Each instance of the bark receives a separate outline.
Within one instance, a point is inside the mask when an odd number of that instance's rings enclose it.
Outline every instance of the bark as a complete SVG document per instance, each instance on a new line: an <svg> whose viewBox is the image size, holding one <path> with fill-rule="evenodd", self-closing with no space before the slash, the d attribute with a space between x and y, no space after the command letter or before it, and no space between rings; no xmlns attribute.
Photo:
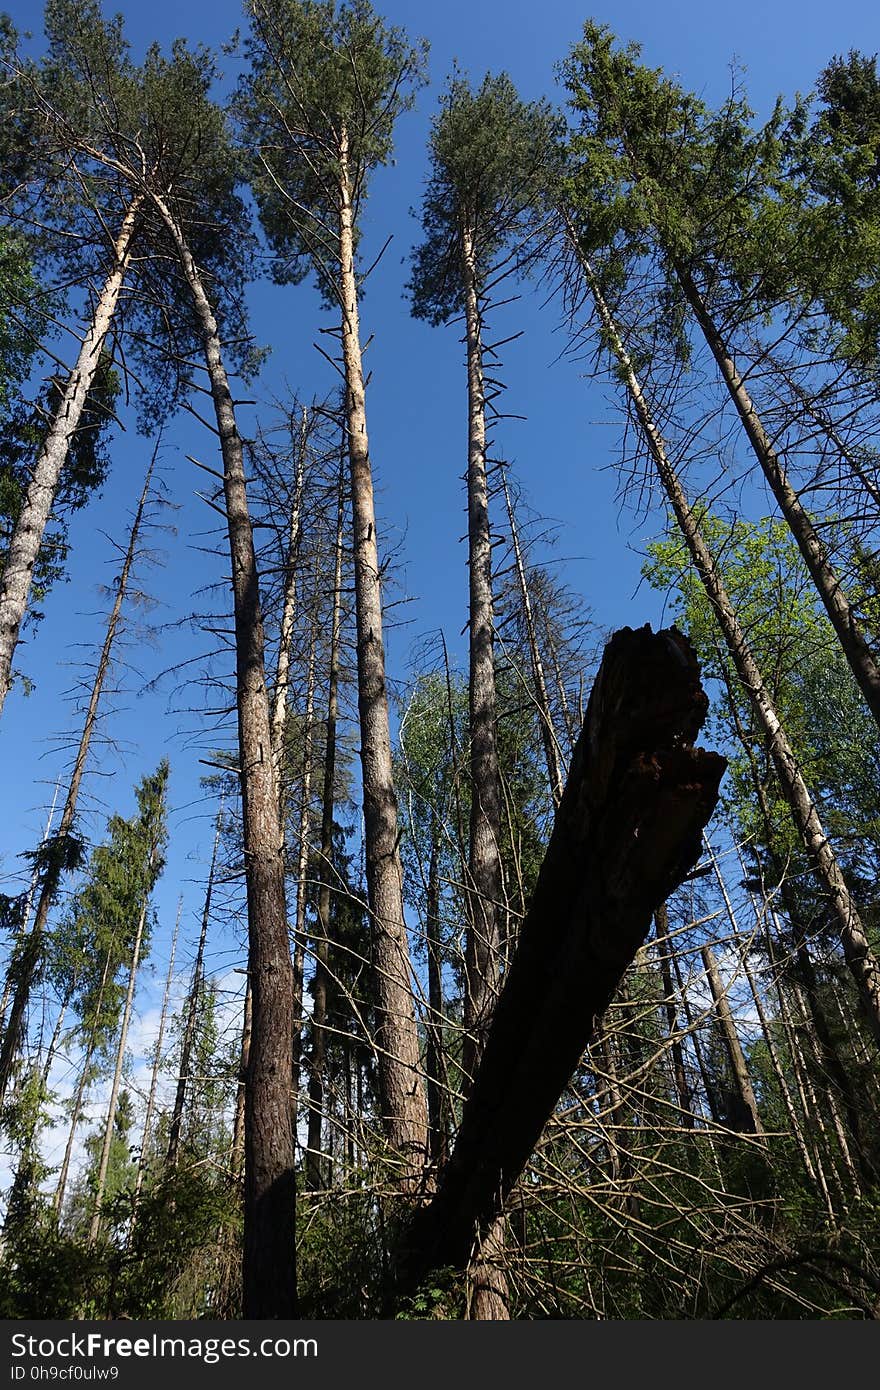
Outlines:
<svg viewBox="0 0 880 1390"><path fill-rule="evenodd" d="M248 973L244 1002L240 1051L239 1080L237 1088L230 1167L230 1176L235 1183L240 1179L244 1164L245 1150L245 1102L252 1030L252 991Z"/></svg>
<svg viewBox="0 0 880 1390"><path fill-rule="evenodd" d="M551 712L543 663L538 642L531 601L519 539L514 510L507 483L506 472L501 470L502 484L507 512L529 648L534 686L534 698L537 709L550 790L555 809L559 805L564 784L564 778L558 741Z"/></svg>
<svg viewBox="0 0 880 1390"><path fill-rule="evenodd" d="M510 1320L508 1279L505 1270L505 1218L499 1217L492 1225L480 1242L469 1269L470 1298L467 1315L470 1320L487 1321Z"/></svg>
<svg viewBox="0 0 880 1390"><path fill-rule="evenodd" d="M139 195L128 205L113 247L113 263L95 304L91 322L84 338L75 364L68 377L36 460L21 512L16 522L0 582L0 713L12 683L12 663L29 597L33 572L69 449L100 362L102 350L116 311L128 266L143 198Z"/></svg>
<svg viewBox="0 0 880 1390"><path fill-rule="evenodd" d="M341 601L343 534L343 480L340 474L338 490L331 639L329 662L319 870L321 883L318 890L312 1018L312 1045L309 1063L309 1112L306 1169L307 1184L315 1190L323 1185L322 1158L322 1128L327 1036L326 1027L330 938L331 880L333 861L334 791L336 771L336 750L341 637Z"/></svg>
<svg viewBox="0 0 880 1390"><path fill-rule="evenodd" d="M481 314L473 233L466 225L462 230L462 281L465 303L468 405L468 467L467 474L469 597L469 722L471 805L469 859L468 924L465 958L464 1034L461 1060L466 1079L472 1077L478 1065L499 987L503 887L500 850L502 801L497 749L497 713L494 655L494 622L491 566L492 548L486 463L486 437Z"/></svg>
<svg viewBox="0 0 880 1390"><path fill-rule="evenodd" d="M5 1096L20 1043L24 1021L33 984L40 966L48 917L58 889L63 867L63 853L73 830L80 788L97 719L100 702L133 566L156 457L155 451L149 464L134 518L89 698L84 722L57 832L54 838L57 852L50 860L42 876L33 925L22 945L21 953L9 964L9 981L13 991L11 1008L0 1051L0 1104Z"/></svg>
<svg viewBox="0 0 880 1390"><path fill-rule="evenodd" d="M673 954L672 962L687 1027L688 1035L694 1051L704 1096L712 1120L716 1125L720 1123L720 1108L713 1084L707 1066L695 1019L687 995L677 954Z"/></svg>
<svg viewBox="0 0 880 1390"><path fill-rule="evenodd" d="M309 420L307 408L303 407L299 446L297 457L293 499L289 522L278 652L271 706L271 741L276 763L279 789L284 786L284 737L289 699L289 687L292 643L297 605L297 562L302 529L301 515Z"/></svg>
<svg viewBox="0 0 880 1390"><path fill-rule="evenodd" d="M592 1050L593 1057L598 1053L601 1064L602 1093L598 1100L597 1110L608 1158L609 1170L614 1190L618 1190L624 1175L624 1165L619 1144L616 1122L622 1111L622 1099L615 1056L608 1030L603 1017L596 1025Z"/></svg>
<svg viewBox="0 0 880 1390"><path fill-rule="evenodd" d="M297 842L297 863L294 926L293 976L292 1099L292 1124L295 1143L297 1138L304 1016L304 980L307 939L306 922L307 877L311 847L312 811L311 797L313 764L315 670L317 637L317 617L313 614L307 662L302 759L300 779L300 809Z"/></svg>
<svg viewBox="0 0 880 1390"><path fill-rule="evenodd" d="M404 914L397 806L393 781L384 647L381 586L372 477L367 428L357 286L354 262L354 218L348 172L348 138L343 128L340 151L339 218L341 325L353 514L359 719L360 723L366 877L372 929L372 951L376 990L376 1041L379 1102L384 1132L403 1187L418 1187L427 1151L427 1110L420 1069L419 1046L414 1007L409 949Z"/></svg>
<svg viewBox="0 0 880 1390"><path fill-rule="evenodd" d="M483 1057L464 1109L456 1144L431 1204L414 1215L403 1265L400 1288L410 1291L433 1268L464 1268L476 1241L492 1226L523 1169L625 971L648 933L652 915L691 869L700 855L701 833L716 804L725 759L692 746L708 708L691 645L673 629L656 634L647 629L618 631L606 648L530 908L491 1025Z"/></svg>
<svg viewBox="0 0 880 1390"><path fill-rule="evenodd" d="M675 270L685 296L703 333L757 460L798 545L854 676L875 719L880 725L880 669L854 609L845 592L824 544L789 479L783 462L773 447L727 344L688 269L676 262Z"/></svg>
<svg viewBox="0 0 880 1390"><path fill-rule="evenodd" d="M198 1009L203 980L204 955L211 905L222 822L223 808L221 803L217 820L208 880L206 888L197 950L187 1002L176 1091L169 1128L169 1139L166 1157L166 1169L173 1170L177 1166L188 1080L198 1017Z"/></svg>
<svg viewBox="0 0 880 1390"><path fill-rule="evenodd" d="M739 678L752 705L756 720L764 735L782 789L822 890L826 893L839 930L845 957L876 1043L880 1046L880 966L870 947L863 923L820 819L817 807L799 769L797 759L729 598L719 570L669 458L614 321L600 291L589 263L581 257L581 264L611 348L620 366L644 437L696 569L703 584Z"/></svg>
<svg viewBox="0 0 880 1390"><path fill-rule="evenodd" d="M265 643L252 524L248 508L242 448L216 320L198 269L177 222L161 197L152 195L172 239L191 295L203 346L223 460L225 506L231 562L236 648L236 696L249 938L248 966L253 998L253 1022L245 1105L245 1180L242 1313L246 1319L292 1317L296 1312L294 1135L291 1122L293 1001L293 980L288 939L282 843L279 828L279 800L272 751L265 662Z"/></svg>
<svg viewBox="0 0 880 1390"><path fill-rule="evenodd" d="M817 1171L807 1145L801 1118L797 1113L794 1102L775 1042L773 1030L765 1013L760 988L745 956L742 963L765 1043L795 1144L801 1157L808 1180L820 1186L829 1216L834 1219L834 1209L821 1168Z"/></svg>
<svg viewBox="0 0 880 1390"><path fill-rule="evenodd" d="M179 899L172 939L157 1036L155 1046L155 1051L138 1161L133 1204L132 1229L136 1218L137 1208L145 1174L152 1121L158 1084L158 1079L173 978L177 942L182 911L183 900L182 895Z"/></svg>
<svg viewBox="0 0 880 1390"><path fill-rule="evenodd" d="M131 960L120 1034L117 1047L116 1058L97 1176L93 1209L88 1238L89 1245L97 1240L101 1225L101 1207L103 1202L123 1067L134 996L136 978L150 894L146 892L140 910Z"/></svg>

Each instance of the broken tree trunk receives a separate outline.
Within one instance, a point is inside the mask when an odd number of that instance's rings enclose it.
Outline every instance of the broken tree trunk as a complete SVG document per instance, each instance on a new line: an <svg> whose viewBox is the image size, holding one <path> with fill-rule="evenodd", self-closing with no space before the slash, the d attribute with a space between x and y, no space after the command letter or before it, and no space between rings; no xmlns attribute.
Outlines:
<svg viewBox="0 0 880 1390"><path fill-rule="evenodd" d="M402 1258L399 1290L405 1296L434 1268L465 1268L473 1248L502 1210L630 961L648 934L652 916L698 860L703 829L715 807L725 759L692 745L708 709L692 647L674 628L655 634L646 628L617 632L606 648L530 908L497 1006L450 1160L431 1203L414 1214Z"/></svg>

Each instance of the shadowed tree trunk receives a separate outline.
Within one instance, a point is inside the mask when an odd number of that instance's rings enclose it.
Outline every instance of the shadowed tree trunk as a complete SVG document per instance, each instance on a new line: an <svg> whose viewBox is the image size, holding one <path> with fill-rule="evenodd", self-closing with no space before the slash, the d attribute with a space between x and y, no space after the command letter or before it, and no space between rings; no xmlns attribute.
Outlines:
<svg viewBox="0 0 880 1390"><path fill-rule="evenodd" d="M668 912L664 903L655 912L655 935L664 993L663 1003L671 1044L674 1083L682 1124L685 1128L694 1129L694 1121L691 1094L687 1079L683 1050L680 1038L677 1012L670 960L670 954L675 952L675 947L669 936Z"/></svg>

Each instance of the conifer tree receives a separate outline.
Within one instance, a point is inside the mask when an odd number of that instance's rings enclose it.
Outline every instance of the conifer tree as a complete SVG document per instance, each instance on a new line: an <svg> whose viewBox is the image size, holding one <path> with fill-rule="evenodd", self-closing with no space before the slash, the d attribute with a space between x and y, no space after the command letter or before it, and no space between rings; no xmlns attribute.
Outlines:
<svg viewBox="0 0 880 1390"><path fill-rule="evenodd" d="M489 510L485 318L492 290L510 272L510 263L524 262L535 250L528 244L555 147L553 135L557 122L547 103L523 104L507 76L487 76L476 93L461 76L452 79L431 135L432 172L422 211L425 239L416 252L411 290L415 314L437 324L464 313L467 354L468 431L469 697L471 804L469 868L470 900L466 974L464 1070L472 1077L500 984L503 901L501 855L502 795L497 746L497 709L493 628L492 539Z"/></svg>
<svg viewBox="0 0 880 1390"><path fill-rule="evenodd" d="M371 173L390 159L394 121L411 105L413 87L420 79L424 48L413 48L402 31L385 25L366 0L337 6L330 0L255 0L247 46L250 68L239 93L238 105L245 141L258 155L253 182L264 228L275 253L274 276L281 283L296 283L313 271L325 304L338 312L342 370L346 388L347 432L354 526L354 557L364 825L367 883L373 921L378 1010L377 1046L382 1115L390 1150L404 1185L416 1185L427 1148L427 1121L412 995L391 755L383 630L380 559L367 424L358 263L359 217Z"/></svg>

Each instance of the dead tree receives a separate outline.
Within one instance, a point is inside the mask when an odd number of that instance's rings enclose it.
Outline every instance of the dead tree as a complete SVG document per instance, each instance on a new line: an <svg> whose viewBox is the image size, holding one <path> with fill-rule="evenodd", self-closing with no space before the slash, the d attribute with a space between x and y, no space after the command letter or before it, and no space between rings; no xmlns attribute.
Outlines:
<svg viewBox="0 0 880 1390"><path fill-rule="evenodd" d="M41 962L48 919L64 871L76 865L80 844L73 833L80 789L98 716L99 708L134 564L137 556L139 539L159 446L152 454L132 524L100 655L92 684L76 755L57 832L46 840L40 886L33 925L10 963L6 987L12 992L12 1003L0 1050L0 1102L6 1094L19 1046L31 991Z"/></svg>

